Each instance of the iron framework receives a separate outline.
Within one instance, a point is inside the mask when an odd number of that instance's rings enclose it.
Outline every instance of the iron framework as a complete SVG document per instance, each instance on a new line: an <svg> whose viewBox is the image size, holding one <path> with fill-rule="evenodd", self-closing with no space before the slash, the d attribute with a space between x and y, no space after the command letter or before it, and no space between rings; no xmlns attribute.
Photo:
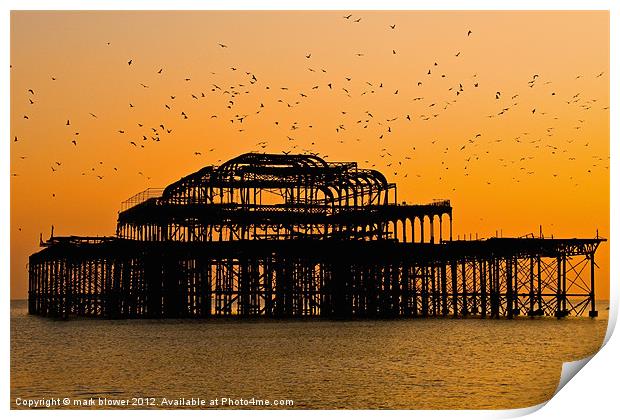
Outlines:
<svg viewBox="0 0 620 420"><path fill-rule="evenodd" d="M594 292L595 252L603 239L492 238L484 240L465 241L452 239L452 207L447 199L421 205L398 203L396 189L379 171L360 169L354 162L327 162L313 155L243 154L217 167L210 165L160 190L147 190L122 203L115 237L50 237L29 260L29 313L64 318L74 315L113 318L202 318L214 316L322 317L337 318L456 316L511 317L520 315L539 316L597 315Z"/></svg>

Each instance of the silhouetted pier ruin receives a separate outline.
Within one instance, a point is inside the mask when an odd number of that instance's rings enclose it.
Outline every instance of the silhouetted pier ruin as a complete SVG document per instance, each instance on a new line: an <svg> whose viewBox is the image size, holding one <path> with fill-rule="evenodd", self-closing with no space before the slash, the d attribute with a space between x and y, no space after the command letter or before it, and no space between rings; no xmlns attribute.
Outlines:
<svg viewBox="0 0 620 420"><path fill-rule="evenodd" d="M452 240L452 208L448 199L427 204L398 204L396 188L378 171L358 168L355 162L327 162L313 155L248 154L237 157L219 166L208 166L160 190L149 189L124 202L118 216L116 237L50 237L29 260L29 313L62 318L73 316L112 318L202 318L224 316L306 317L313 316L336 318L463 316L497 317L534 316L597 316L594 291L595 253L602 239L553 239L537 237Z"/></svg>

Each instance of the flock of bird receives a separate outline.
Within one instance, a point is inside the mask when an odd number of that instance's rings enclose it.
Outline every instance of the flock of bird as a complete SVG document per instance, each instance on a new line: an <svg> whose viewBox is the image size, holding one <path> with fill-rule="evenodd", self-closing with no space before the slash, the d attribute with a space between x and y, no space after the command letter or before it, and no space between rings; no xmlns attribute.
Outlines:
<svg viewBox="0 0 620 420"><path fill-rule="evenodd" d="M451 53L449 66L440 65L439 60L431 60L412 80L403 80L401 86L379 80L360 80L354 74L336 75L316 61L311 51L300 51L307 65L298 71L307 72L312 82L302 89L265 81L261 75L233 64L225 70L227 84L194 85L191 76L183 79L191 94L170 92L158 105L161 111L152 121L135 121L132 126L118 127L113 135L120 139L118 153L128 153L156 146L161 142L183 142L175 136L177 126L187 120L226 122L231 132L247 133L250 140L244 145L245 151L280 153L313 153L329 144L362 143L375 146L379 152L360 165L385 170L389 176L423 178L413 163L421 149L433 149L440 158L438 180L452 168L463 176L470 176L477 163L487 160L499 143L508 143L521 148L522 156L494 157L498 167L515 169L513 182L521 182L523 177L536 175L530 164L534 159L548 159L559 156L570 162L588 158L587 172L600 168L608 169L608 156L586 156L588 141L583 144L584 155L572 154L571 144L576 139L557 136L558 111L521 103L523 92L508 92L497 86L491 86L475 74L460 80L452 80L449 69L465 56L466 44L475 39L475 29L464 28L462 35L462 45ZM516 135L502 138L492 138L481 131L464 136L460 142L436 138L425 141L415 136L417 126L439 120L457 104L468 103L470 92L481 92L494 102L494 111L484 116L491 120L501 119L526 107L531 118L546 118L547 126L543 134L523 131ZM557 104L582 111L583 117L574 121L573 129L577 134L586 121L588 111L595 109L608 110L608 106L582 92L564 93L556 90L553 82L536 73L522 83L524 92L536 90L550 97L561 97ZM326 97L343 103L343 109L324 121L306 122L294 112L297 108ZM378 97L383 101L408 95L408 108L392 114L379 106L359 112L347 110L347 102L365 101L370 104ZM102 183L109 174L119 174L119 166L99 160L79 171L81 176L91 176ZM62 122L66 131L66 141L78 150L83 144L80 128L69 118ZM246 128L249 121L265 120L282 135L280 139L265 138L259 130ZM36 123L37 87L31 87L25 93L25 101L34 108L22 117L28 123ZM212 145L204 149L191 151L194 156L210 163L220 163L211 158L219 145ZM163 64L137 85L148 92L154 76L163 78L167 72ZM331 124L332 139L319 139L313 132L319 124ZM416 139L406 146L407 153L397 153L392 141L405 138ZM430 97L424 94L410 95L411 91L428 85L441 94ZM364 25L363 17L348 14L341 17L343 23ZM51 175L64 169L62 159L55 158L49 163ZM128 57L123 63L127 71L133 71L141 57ZM91 119L105 118L97 109L80 111ZM214 50L231 50L235 47L226 42L213 42ZM577 186L579 174L553 173L553 177L566 176ZM133 112L141 104L127 99L127 112ZM352 52L350 60L364 59L366 52ZM605 72L590 75L576 75L575 79L603 77ZM135 167L132 172L148 180L152 177ZM13 142L37 141L14 134ZM393 23L385 26L385 31L398 31L399 27ZM205 103L220 110L205 114ZM390 55L398 56L400 52L393 48ZM110 42L106 42L106 48L114 48ZM58 79L56 75L50 77L53 83ZM20 176L19 171L14 171L11 176ZM29 156L19 155L21 161ZM330 155L319 154L328 160ZM277 109L268 114L267 109Z"/></svg>

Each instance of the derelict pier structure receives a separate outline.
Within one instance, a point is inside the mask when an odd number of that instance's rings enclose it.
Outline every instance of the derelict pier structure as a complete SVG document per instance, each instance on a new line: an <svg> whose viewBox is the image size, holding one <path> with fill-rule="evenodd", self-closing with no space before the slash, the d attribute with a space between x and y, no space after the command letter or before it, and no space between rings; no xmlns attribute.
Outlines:
<svg viewBox="0 0 620 420"><path fill-rule="evenodd" d="M112 318L198 318L234 316L358 318L454 316L506 317L525 316L597 316L594 291L595 253L603 239L497 238L482 240L452 240L452 206L447 200L415 205L398 203L397 188L378 171L358 168L355 162L327 162L313 155L246 154L239 156L219 166L208 166L160 190L150 189L125 201L119 214L116 235L108 237L51 236L29 260L29 313L62 318L73 316Z"/></svg>

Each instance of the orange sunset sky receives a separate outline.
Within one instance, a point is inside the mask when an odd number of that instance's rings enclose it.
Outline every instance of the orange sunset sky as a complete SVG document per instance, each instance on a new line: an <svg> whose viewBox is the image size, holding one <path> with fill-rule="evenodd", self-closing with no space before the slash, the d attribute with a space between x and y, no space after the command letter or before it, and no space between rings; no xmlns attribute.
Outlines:
<svg viewBox="0 0 620 420"><path fill-rule="evenodd" d="M315 151L328 160L351 161L380 170L398 186L398 200L419 204L437 198L449 198L454 208L454 235L519 236L540 231L558 237L609 236L609 11L400 12L357 11L351 12L213 12L132 12L94 11L86 12L11 12L11 298L26 298L28 256L39 249L39 233L48 238L52 224L56 235L113 235L121 201L149 187L163 187L189 173L249 151L302 153ZM609 243L604 243L597 254L597 299L609 297Z"/></svg>

